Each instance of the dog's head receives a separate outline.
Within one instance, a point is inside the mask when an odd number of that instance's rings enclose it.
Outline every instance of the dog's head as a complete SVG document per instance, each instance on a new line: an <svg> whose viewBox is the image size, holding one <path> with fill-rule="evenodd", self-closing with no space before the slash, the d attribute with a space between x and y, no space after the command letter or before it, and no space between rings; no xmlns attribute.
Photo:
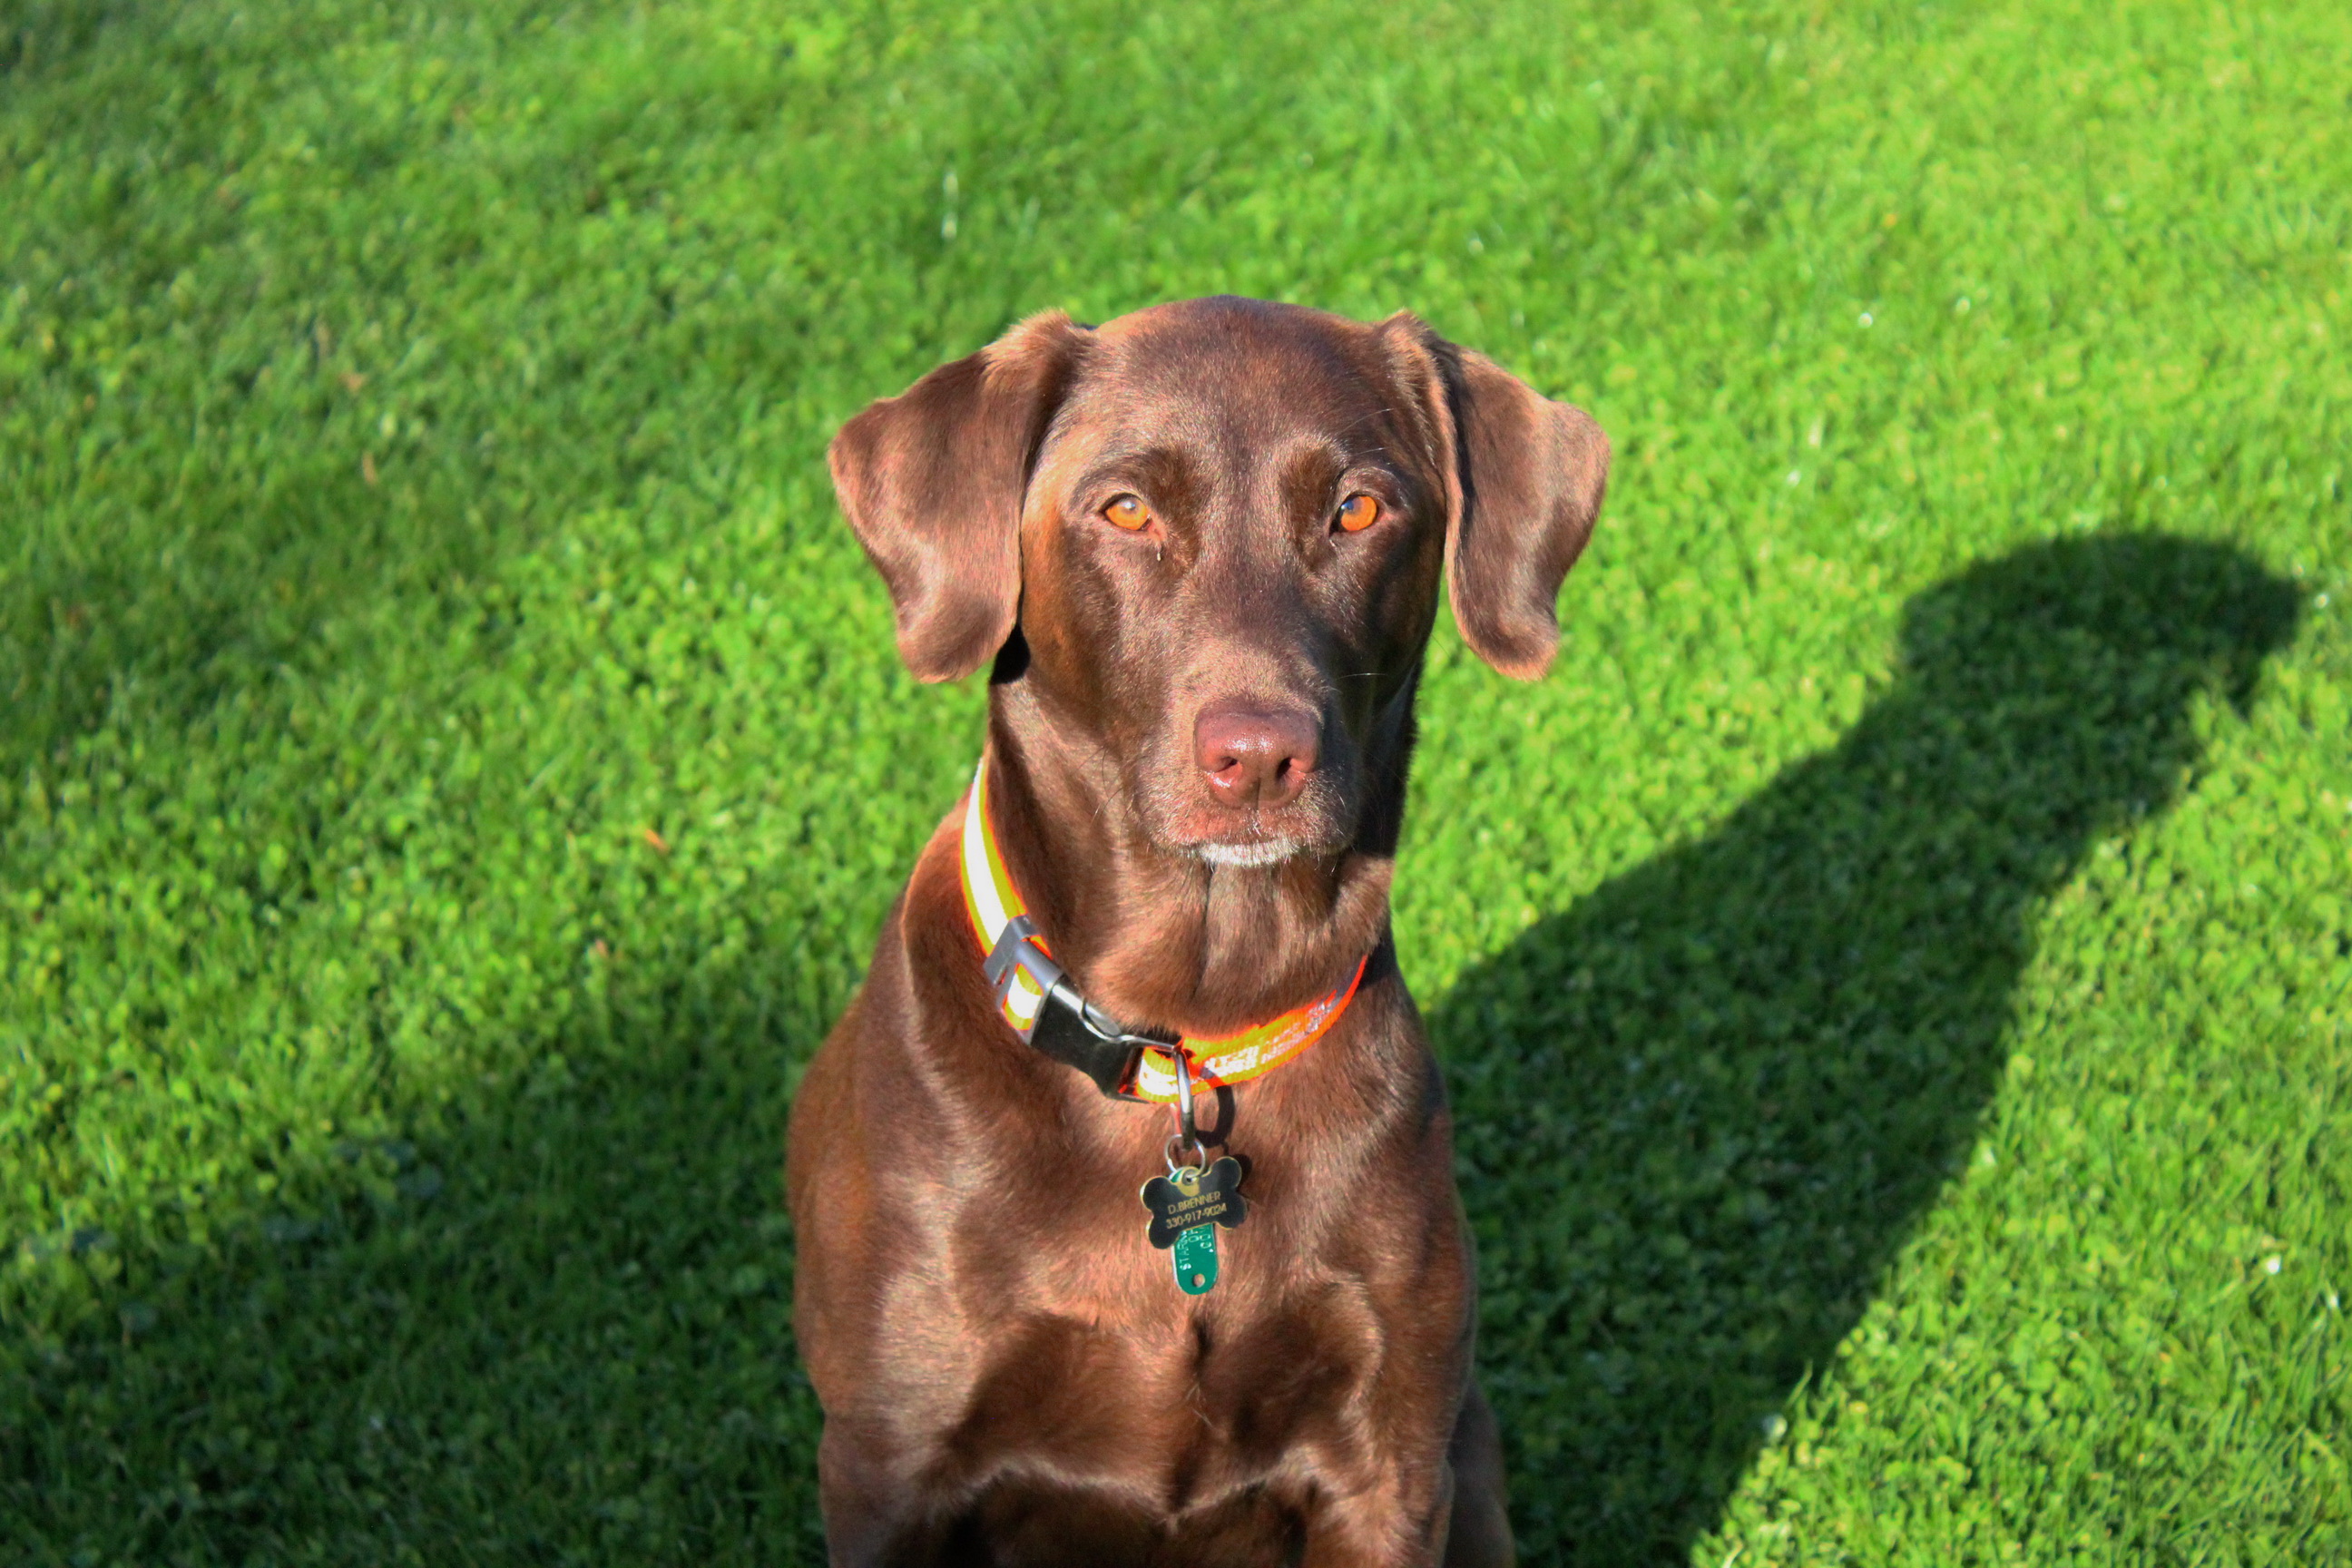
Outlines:
<svg viewBox="0 0 2352 1568"><path fill-rule="evenodd" d="M1357 844L1380 783L1402 769L1414 683L1444 569L1462 636L1493 667L1521 679L1541 674L1557 648L1556 593L1587 540L1602 499L1610 447L1587 414L1541 396L1482 356L1447 343L1408 313L1371 326L1297 307L1223 298L1161 305L1089 329L1050 312L863 411L832 442L829 461L846 515L895 599L899 652L919 679L954 679L993 659L999 681L1019 681L1058 730L1115 762L1146 835L1160 850L1222 865L1262 865Z"/></svg>

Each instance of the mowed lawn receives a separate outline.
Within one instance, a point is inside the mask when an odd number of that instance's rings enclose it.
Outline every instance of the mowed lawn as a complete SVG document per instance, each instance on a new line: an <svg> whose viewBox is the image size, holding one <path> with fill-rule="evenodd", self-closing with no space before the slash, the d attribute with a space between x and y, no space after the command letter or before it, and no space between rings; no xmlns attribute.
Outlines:
<svg viewBox="0 0 2352 1568"><path fill-rule="evenodd" d="M1373 316L1403 306L1602 419L1619 456L1602 529L1563 595L1564 652L1543 685L1505 683L1439 631L1397 903L1398 942L1454 1088L1464 1195L1482 1247L1484 1373L1509 1435L1515 1522L1532 1564L2352 1563L2352 12L2334 4L1340 5L261 4L0 0L0 1558L34 1564L814 1563L814 1401L794 1356L780 1150L794 1076L849 994L915 849L969 774L984 694L915 687L893 662L887 606L833 507L821 448L842 417L1043 307L1096 320L1165 298L1234 290Z"/></svg>

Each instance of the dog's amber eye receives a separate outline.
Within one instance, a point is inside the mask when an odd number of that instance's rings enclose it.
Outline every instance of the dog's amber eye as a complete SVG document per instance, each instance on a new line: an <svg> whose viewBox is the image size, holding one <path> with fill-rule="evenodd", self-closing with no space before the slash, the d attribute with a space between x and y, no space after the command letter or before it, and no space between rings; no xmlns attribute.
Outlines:
<svg viewBox="0 0 2352 1568"><path fill-rule="evenodd" d="M1147 504L1133 494L1121 494L1102 509L1101 515L1114 525L1127 531L1140 531L1151 521L1152 514Z"/></svg>
<svg viewBox="0 0 2352 1568"><path fill-rule="evenodd" d="M1370 526L1381 514L1381 503L1370 495L1360 494L1349 497L1339 509L1338 521L1342 529L1350 532L1360 531Z"/></svg>

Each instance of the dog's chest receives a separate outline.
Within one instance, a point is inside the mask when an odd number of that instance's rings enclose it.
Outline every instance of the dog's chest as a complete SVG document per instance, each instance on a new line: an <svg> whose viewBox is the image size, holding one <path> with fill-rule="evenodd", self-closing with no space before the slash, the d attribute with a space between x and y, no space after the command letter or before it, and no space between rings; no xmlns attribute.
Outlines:
<svg viewBox="0 0 2352 1568"><path fill-rule="evenodd" d="M1183 1297L1169 1276L1168 1255L1143 1247L1139 1235L1134 1252L1111 1268L1096 1268L1083 1290L1041 1292L981 1339L988 1344L947 1447L1139 1495L1161 1499L1172 1510L1255 1484L1301 1444L1343 1444L1379 1374L1387 1338L1360 1286L1280 1275L1237 1247L1223 1281L1208 1297Z"/></svg>

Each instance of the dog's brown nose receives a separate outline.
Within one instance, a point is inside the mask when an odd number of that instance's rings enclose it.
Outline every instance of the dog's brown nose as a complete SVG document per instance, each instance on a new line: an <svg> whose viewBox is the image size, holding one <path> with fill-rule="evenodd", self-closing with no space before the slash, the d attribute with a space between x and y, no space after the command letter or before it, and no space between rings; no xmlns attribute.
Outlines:
<svg viewBox="0 0 2352 1568"><path fill-rule="evenodd" d="M1219 706L1201 712L1195 722L1196 763L1208 778L1213 797L1229 806L1270 809L1288 804L1302 791L1318 764L1319 727L1313 716L1300 711L1268 711L1236 706Z"/></svg>

